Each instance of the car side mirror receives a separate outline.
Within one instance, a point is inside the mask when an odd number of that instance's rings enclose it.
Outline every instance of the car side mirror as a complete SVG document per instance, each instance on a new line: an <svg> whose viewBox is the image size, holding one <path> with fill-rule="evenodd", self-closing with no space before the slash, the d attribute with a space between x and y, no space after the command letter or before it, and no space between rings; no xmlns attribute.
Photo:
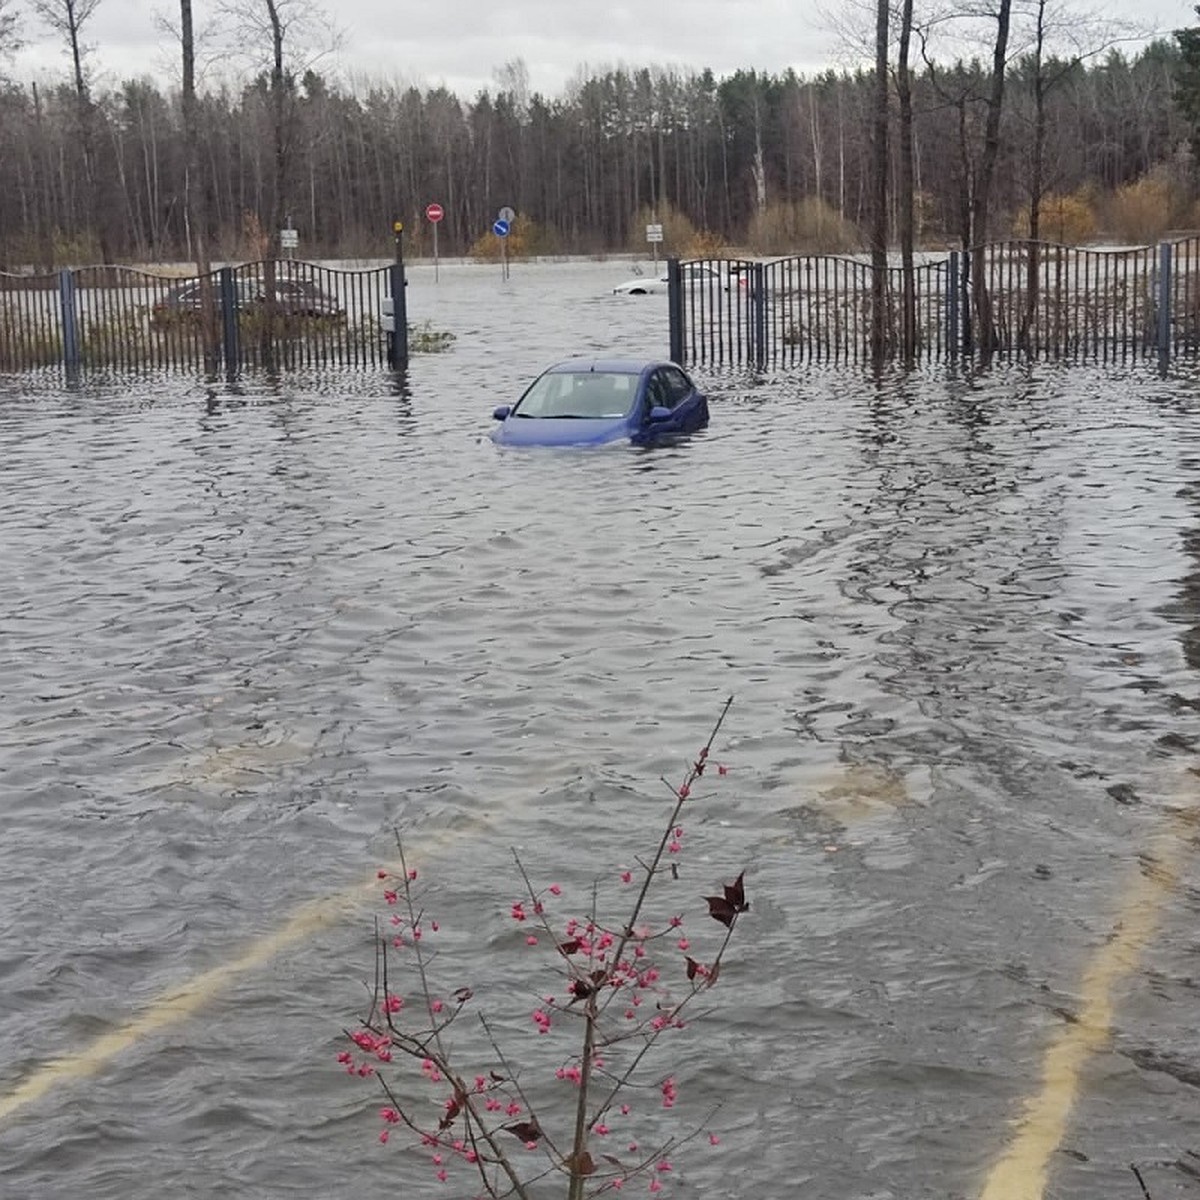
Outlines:
<svg viewBox="0 0 1200 1200"><path fill-rule="evenodd" d="M506 419L509 415L512 407L508 405L502 405L494 408L492 415L495 420L502 421Z"/></svg>
<svg viewBox="0 0 1200 1200"><path fill-rule="evenodd" d="M670 409L664 406L656 405L651 408L648 419L652 423L660 423L671 419L672 413Z"/></svg>

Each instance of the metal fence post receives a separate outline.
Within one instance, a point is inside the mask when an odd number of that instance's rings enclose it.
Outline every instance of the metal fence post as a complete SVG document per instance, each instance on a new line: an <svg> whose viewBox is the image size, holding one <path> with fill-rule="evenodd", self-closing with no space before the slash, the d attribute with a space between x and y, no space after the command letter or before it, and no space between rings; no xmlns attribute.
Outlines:
<svg viewBox="0 0 1200 1200"><path fill-rule="evenodd" d="M388 365L397 370L407 370L409 355L406 282L403 254L403 223L398 220L393 223L395 247L395 258L390 268L390 285L393 304L393 329L389 342ZM504 271L507 278L507 263Z"/></svg>
<svg viewBox="0 0 1200 1200"><path fill-rule="evenodd" d="M1157 345L1159 365L1160 369L1165 371L1169 363L1171 347L1171 314L1170 310L1172 253L1170 244L1164 242L1159 244L1159 269L1157 307Z"/></svg>
<svg viewBox="0 0 1200 1200"><path fill-rule="evenodd" d="M388 365L396 370L405 370L408 365L409 353L405 274L402 264L393 262L389 267L389 285L392 301L393 327L388 336L387 355Z"/></svg>
<svg viewBox="0 0 1200 1200"><path fill-rule="evenodd" d="M61 269L59 273L59 293L62 330L62 351L64 367L69 375L76 374L80 365L80 350L79 329L76 312L76 289L73 273L68 269Z"/></svg>
<svg viewBox="0 0 1200 1200"><path fill-rule="evenodd" d="M669 327L669 359L681 366L685 365L684 309L682 287L682 276L679 259L672 256L668 261L668 305Z"/></svg>
<svg viewBox="0 0 1200 1200"><path fill-rule="evenodd" d="M236 373L240 365L239 328L233 269L228 266L219 269L218 286L222 317L222 349L226 373L232 375Z"/></svg>
<svg viewBox="0 0 1200 1200"><path fill-rule="evenodd" d="M947 265L946 290L946 341L949 357L956 360L959 352L959 251L953 249L949 254Z"/></svg>
<svg viewBox="0 0 1200 1200"><path fill-rule="evenodd" d="M752 294L754 331L754 353L755 369L760 371L764 370L766 358L766 333L767 329L766 312L766 278L764 264L755 263L752 274L753 286Z"/></svg>

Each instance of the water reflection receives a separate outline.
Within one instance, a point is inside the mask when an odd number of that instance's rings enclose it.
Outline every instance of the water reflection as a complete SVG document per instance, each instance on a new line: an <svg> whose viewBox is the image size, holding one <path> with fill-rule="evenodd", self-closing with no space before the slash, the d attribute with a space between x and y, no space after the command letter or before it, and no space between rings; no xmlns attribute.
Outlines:
<svg viewBox="0 0 1200 1200"><path fill-rule="evenodd" d="M713 376L713 424L700 438L652 451L505 455L487 441L490 410L567 345L652 343L666 311L620 303L598 264L553 286L515 270L506 291L448 280L434 324L463 334L451 355L415 358L406 376L198 385L185 380L0 401L7 485L0 495L0 688L0 762L6 835L0 845L0 1097L68 1047L82 1051L191 977L209 980L189 1018L134 1037L87 1080L60 1078L54 1095L0 1121L0 1192L31 1198L159 1191L339 1194L350 1159L367 1189L400 1176L401 1162L370 1150L372 1105L332 1061L370 970L366 918L345 903L274 962L227 972L317 898L358 888L401 821L435 870L446 925L470 929L480 981L525 1001L529 967L507 953L510 843L579 892L631 852L675 771L730 690L737 696L722 756L732 767L692 817L680 903L741 863L754 883L754 921L699 1037L680 1047L676 1077L702 1110L715 1102L743 1196L805 1187L831 1197L976 1195L1038 1078L1048 1037L1076 1013L1083 967L1112 934L1123 873L1166 803L1164 738L1194 736L1194 678L1200 474L1189 414L1139 378L1024 369L866 377L820 370L781 380ZM1183 1081L1158 1067L1186 1058L1194 904L1183 881L1150 954L1154 994L1126 983L1113 1056L1100 1061L1064 1145L1107 1170L1062 1155L1054 1195L1124 1200L1139 1145L1200 1145L1195 1107ZM729 1161L714 1155L679 1162L680 1194L729 1195ZM403 1179L406 1196L445 1195L419 1174Z"/></svg>

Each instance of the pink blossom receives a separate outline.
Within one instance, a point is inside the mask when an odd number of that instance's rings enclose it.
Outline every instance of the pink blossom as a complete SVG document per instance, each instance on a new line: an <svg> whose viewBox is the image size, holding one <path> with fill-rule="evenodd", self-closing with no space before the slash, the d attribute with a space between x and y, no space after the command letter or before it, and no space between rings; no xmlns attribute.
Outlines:
<svg viewBox="0 0 1200 1200"><path fill-rule="evenodd" d="M537 936L531 934L526 937L526 944L530 946L535 946L538 944L538 940Z"/></svg>
<svg viewBox="0 0 1200 1200"><path fill-rule="evenodd" d="M690 941L685 937L681 937L677 943L678 947L681 951L687 951L690 947Z"/></svg>
<svg viewBox="0 0 1200 1200"><path fill-rule="evenodd" d="M662 1160L656 1164L656 1170L660 1172L668 1172L672 1170L672 1166L668 1160Z"/></svg>
<svg viewBox="0 0 1200 1200"><path fill-rule="evenodd" d="M430 925L432 932L438 932L440 927L439 924L436 920L431 920Z"/></svg>
<svg viewBox="0 0 1200 1200"><path fill-rule="evenodd" d="M672 840L667 847L669 853L679 853L681 849L681 843L677 840Z"/></svg>
<svg viewBox="0 0 1200 1200"><path fill-rule="evenodd" d="M387 1012L392 1013L399 1012L402 1007L404 1002L402 997L394 994L388 994L385 1006Z"/></svg>
<svg viewBox="0 0 1200 1200"><path fill-rule="evenodd" d="M511 911L511 915L513 919L522 922L526 920L526 914L524 910L522 902L518 901L512 904Z"/></svg>
<svg viewBox="0 0 1200 1200"><path fill-rule="evenodd" d="M415 881L418 876L417 870L414 868L408 870L407 876L409 881Z"/></svg>
<svg viewBox="0 0 1200 1200"><path fill-rule="evenodd" d="M621 873L620 879L623 883L628 884L632 882L632 871L626 870Z"/></svg>
<svg viewBox="0 0 1200 1200"><path fill-rule="evenodd" d="M384 1107L380 1109L380 1117L386 1122L390 1124L397 1124L400 1120L400 1116L397 1110L391 1107Z"/></svg>
<svg viewBox="0 0 1200 1200"><path fill-rule="evenodd" d="M443 1001L439 999L434 999L430 1006L433 1013L439 1013L443 1011L444 1005Z"/></svg>
<svg viewBox="0 0 1200 1200"><path fill-rule="evenodd" d="M729 768L724 764L718 764L718 774L721 776L727 776Z"/></svg>
<svg viewBox="0 0 1200 1200"><path fill-rule="evenodd" d="M506 1107L505 1112L510 1118L519 1115L522 1111L521 1105L514 1101L511 1101Z"/></svg>
<svg viewBox="0 0 1200 1200"><path fill-rule="evenodd" d="M714 1133L710 1133L708 1138L710 1145L717 1146L720 1142L719 1137Z"/></svg>
<svg viewBox="0 0 1200 1200"><path fill-rule="evenodd" d="M439 1182L446 1182L448 1177L447 1171L443 1168L436 1171L436 1177Z"/></svg>
<svg viewBox="0 0 1200 1200"><path fill-rule="evenodd" d="M385 869L381 868L377 871L377 878L382 880L388 878L388 873Z"/></svg>
<svg viewBox="0 0 1200 1200"><path fill-rule="evenodd" d="M690 795L690 787L686 784L684 784L679 787L677 795L680 800L686 800Z"/></svg>
<svg viewBox="0 0 1200 1200"><path fill-rule="evenodd" d="M660 1181L657 1177L651 1179L648 1189L649 1192L654 1193L658 1192L662 1190L662 1185Z"/></svg>
<svg viewBox="0 0 1200 1200"><path fill-rule="evenodd" d="M556 883L549 886L548 890L552 895L557 896L561 895L561 886Z"/></svg>
<svg viewBox="0 0 1200 1200"><path fill-rule="evenodd" d="M380 1142L386 1144L389 1138L389 1130L383 1128L378 1135Z"/></svg>
<svg viewBox="0 0 1200 1200"><path fill-rule="evenodd" d="M602 1123L598 1123L594 1128L597 1135L604 1136L610 1132L610 1128L606 1125Z"/></svg>
<svg viewBox="0 0 1200 1200"><path fill-rule="evenodd" d="M629 1115L631 1110L629 1104L625 1103L620 1106L620 1111L622 1115Z"/></svg>
<svg viewBox="0 0 1200 1200"><path fill-rule="evenodd" d="M478 1092L482 1092L486 1089L487 1082L486 1077L479 1075L474 1078L475 1090Z"/></svg>
<svg viewBox="0 0 1200 1200"><path fill-rule="evenodd" d="M398 899L398 893L393 890L385 890L383 894L385 900L387 904L392 905L396 904Z"/></svg>
<svg viewBox="0 0 1200 1200"><path fill-rule="evenodd" d="M671 917L669 923L672 928L679 927L682 923L683 919L681 915L676 915Z"/></svg>

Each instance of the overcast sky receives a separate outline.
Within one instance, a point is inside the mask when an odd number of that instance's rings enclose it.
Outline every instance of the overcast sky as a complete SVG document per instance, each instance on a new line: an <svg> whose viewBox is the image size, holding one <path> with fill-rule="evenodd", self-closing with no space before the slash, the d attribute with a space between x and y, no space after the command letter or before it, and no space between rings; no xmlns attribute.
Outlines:
<svg viewBox="0 0 1200 1200"><path fill-rule="evenodd" d="M323 74L350 83L365 80L448 87L465 101L494 84L494 71L518 57L526 64L531 90L556 98L581 67L671 65L700 69L708 66L719 76L750 67L778 73L790 66L807 75L826 68L855 67L862 59L820 11L846 11L844 0L642 0L638 3L596 0L327 0L321 7L332 13L344 36L341 51L319 65ZM173 81L177 76L178 50L154 14L178 15L177 4L147 0L102 0L85 31L85 41L95 48L91 63L102 85L145 74ZM69 64L61 48L27 10L22 27L27 44L10 64L20 79L64 74ZM1175 0L1109 0L1107 11L1119 16L1135 12L1146 28L1165 32L1197 22L1193 4ZM197 25L217 6L205 0L194 0Z"/></svg>

